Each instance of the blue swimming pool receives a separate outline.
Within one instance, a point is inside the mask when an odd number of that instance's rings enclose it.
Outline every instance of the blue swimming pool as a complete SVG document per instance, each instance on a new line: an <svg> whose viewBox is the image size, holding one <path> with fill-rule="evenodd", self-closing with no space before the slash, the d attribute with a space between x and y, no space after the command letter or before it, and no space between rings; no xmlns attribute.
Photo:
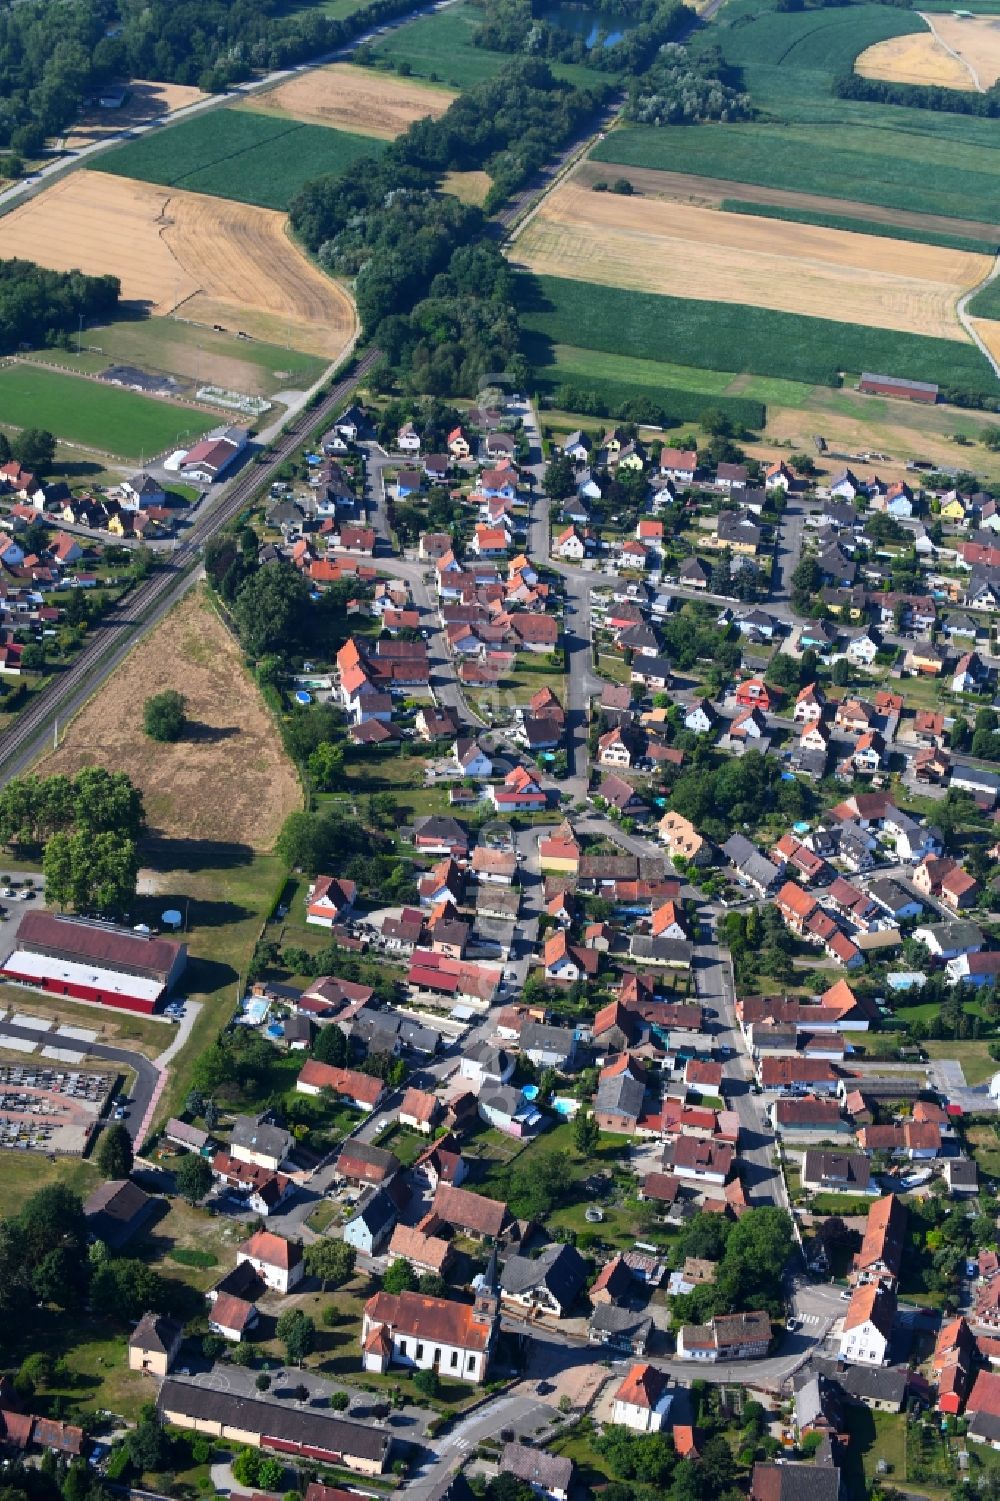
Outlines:
<svg viewBox="0 0 1000 1501"><path fill-rule="evenodd" d="M561 1116L569 1118L575 1115L579 1108L579 1102L573 1099L565 1097L554 1097L551 1102L553 1110Z"/></svg>
<svg viewBox="0 0 1000 1501"><path fill-rule="evenodd" d="M265 1030L266 1034L269 1038L276 1039L283 1037L284 1033L284 1028L282 1023L276 1022L268 1025Z"/></svg>
<svg viewBox="0 0 1000 1501"><path fill-rule="evenodd" d="M523 1098L529 1101L534 1101L537 1099L539 1092L538 1086L530 1084L523 1087L522 1092Z"/></svg>
<svg viewBox="0 0 1000 1501"><path fill-rule="evenodd" d="M298 703L302 705L309 705L312 701L312 695L305 690L300 689L295 692L295 698Z"/></svg>

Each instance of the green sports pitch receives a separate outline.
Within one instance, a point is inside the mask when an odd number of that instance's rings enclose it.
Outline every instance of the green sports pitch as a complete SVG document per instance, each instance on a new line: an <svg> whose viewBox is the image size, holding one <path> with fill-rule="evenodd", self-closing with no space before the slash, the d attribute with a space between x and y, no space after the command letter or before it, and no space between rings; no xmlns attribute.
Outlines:
<svg viewBox="0 0 1000 1501"><path fill-rule="evenodd" d="M172 447L191 442L226 419L196 408L148 397L101 382L19 362L9 362L0 366L0 408L4 422L16 427L39 427L51 431L59 440L131 461L150 457Z"/></svg>

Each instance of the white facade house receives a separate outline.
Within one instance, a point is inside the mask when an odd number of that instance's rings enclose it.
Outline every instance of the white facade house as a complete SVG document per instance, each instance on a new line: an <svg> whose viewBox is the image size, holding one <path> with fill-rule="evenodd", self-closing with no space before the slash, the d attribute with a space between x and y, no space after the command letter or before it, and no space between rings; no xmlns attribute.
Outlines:
<svg viewBox="0 0 1000 1501"><path fill-rule="evenodd" d="M261 1230L240 1246L237 1251L237 1265L249 1262L269 1289L285 1294L289 1292L301 1281L304 1274L304 1264L301 1246L271 1232Z"/></svg>
<svg viewBox="0 0 1000 1501"><path fill-rule="evenodd" d="M659 1432L665 1427L672 1402L666 1378L656 1367L644 1363L633 1365L615 1394L612 1413L612 1422L640 1432Z"/></svg>
<svg viewBox="0 0 1000 1501"><path fill-rule="evenodd" d="M882 1283L874 1282L857 1286L850 1300L840 1340L840 1357L848 1362L877 1366L886 1364L896 1306L895 1292Z"/></svg>

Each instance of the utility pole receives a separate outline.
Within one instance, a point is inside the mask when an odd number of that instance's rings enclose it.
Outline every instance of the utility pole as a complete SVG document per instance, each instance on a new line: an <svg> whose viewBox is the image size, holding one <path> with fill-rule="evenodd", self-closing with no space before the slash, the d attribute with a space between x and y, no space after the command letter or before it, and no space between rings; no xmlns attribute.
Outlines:
<svg viewBox="0 0 1000 1501"><path fill-rule="evenodd" d="M84 314L81 312L79 316L78 335L78 342L77 353L79 358L81 352L82 334L82 330L84 318Z"/></svg>

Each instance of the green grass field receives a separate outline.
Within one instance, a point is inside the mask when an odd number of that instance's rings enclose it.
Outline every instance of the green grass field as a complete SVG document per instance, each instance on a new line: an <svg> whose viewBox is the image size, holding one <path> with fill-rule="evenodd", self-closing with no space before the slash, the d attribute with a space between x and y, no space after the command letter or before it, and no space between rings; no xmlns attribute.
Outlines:
<svg viewBox="0 0 1000 1501"><path fill-rule="evenodd" d="M938 233L917 228L885 223L881 220L826 213L790 206L762 204L740 199L723 199L720 205L721 210L733 213L800 223L893 239L929 244L943 248L995 256L998 249L997 242L963 236Z"/></svg>
<svg viewBox="0 0 1000 1501"><path fill-rule="evenodd" d="M98 158L95 166L100 170L145 181L218 196L273 209L285 209L303 184L323 175L343 175L357 163L381 153L384 141L241 109L221 109L202 114L162 131L148 134Z"/></svg>
<svg viewBox="0 0 1000 1501"><path fill-rule="evenodd" d="M107 324L91 326L83 331L80 356L73 349L42 349L32 352L33 359L74 369L81 373L99 373L116 363L129 363L149 372L167 373L182 379L226 385L248 394L269 396L287 387L308 388L321 376L328 363L322 358L262 342L238 339L235 334L219 333L204 325L167 317L122 318Z"/></svg>
<svg viewBox="0 0 1000 1501"><path fill-rule="evenodd" d="M968 310L975 317L995 319L1000 319L1000 278L995 278L978 293L970 302Z"/></svg>
<svg viewBox="0 0 1000 1501"><path fill-rule="evenodd" d="M875 4L782 11L758 0L731 0L721 16L717 34L711 36L722 45L727 62L743 71L743 83L753 91L753 70L762 67L800 74L805 71L832 77L851 69L859 52L891 37L928 29L919 17L908 10ZM781 109L780 101L767 100L766 107Z"/></svg>
<svg viewBox="0 0 1000 1501"><path fill-rule="evenodd" d="M625 400L645 399L656 403L663 411L668 423L697 422L706 406L726 411L735 421L751 427L763 427L764 415L760 399L754 399L747 393L729 397L724 390L735 377L731 372L715 372L671 365L661 366L655 361L610 355L567 345L552 346L547 340L528 331L523 340L524 351L536 372L535 387L551 396L564 386L592 394L611 409Z"/></svg>
<svg viewBox="0 0 1000 1501"><path fill-rule="evenodd" d="M857 373L864 369L887 369L907 377L997 394L997 384L984 358L970 345L734 304L689 300L623 290L568 279L521 277L522 315L532 357L540 357L539 339L555 345L574 344L585 329L589 349L638 360L653 360L664 348L695 368L746 372L810 384L837 385L837 371Z"/></svg>
<svg viewBox="0 0 1000 1501"><path fill-rule="evenodd" d="M723 126L627 127L614 130L592 152L593 159L628 166L652 168L816 194L890 208L917 209L951 218L973 215L985 221L1000 220L1000 181L995 150L984 142L949 139L936 132L932 123L942 119L959 120L967 126L992 126L992 122L908 110L910 129L879 129L852 123L774 125L744 122Z"/></svg>
<svg viewBox="0 0 1000 1501"><path fill-rule="evenodd" d="M402 63L415 76L463 89L492 77L515 58L475 46L472 37L481 20L480 12L464 0L456 5L420 18L395 30L371 49L371 55L397 70ZM591 86L611 76L580 65L551 63L553 75L580 86Z"/></svg>
<svg viewBox="0 0 1000 1501"><path fill-rule="evenodd" d="M149 398L133 392L22 363L11 363L0 367L0 410L5 421L16 427L38 426L50 430L66 442L83 445L127 459L148 458L174 445L182 433L192 440L217 424L219 419L197 408Z"/></svg>

